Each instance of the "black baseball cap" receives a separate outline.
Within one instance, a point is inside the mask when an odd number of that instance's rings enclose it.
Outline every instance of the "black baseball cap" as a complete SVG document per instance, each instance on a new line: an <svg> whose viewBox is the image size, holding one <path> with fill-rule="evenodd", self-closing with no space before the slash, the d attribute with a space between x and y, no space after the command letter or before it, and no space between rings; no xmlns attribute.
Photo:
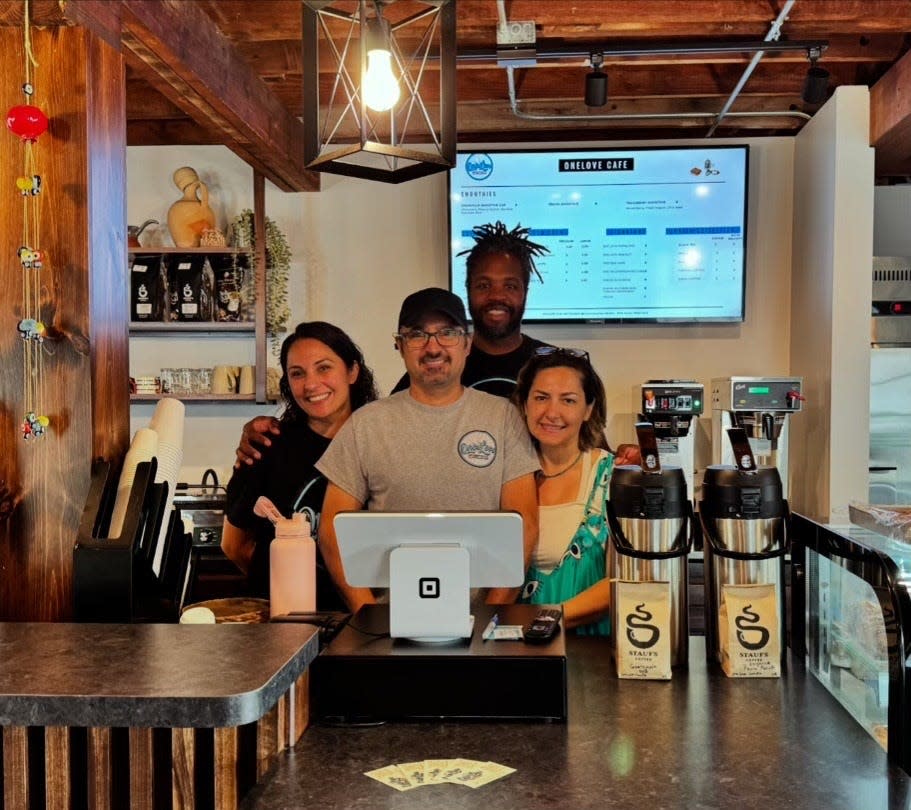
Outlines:
<svg viewBox="0 0 911 810"><path fill-rule="evenodd" d="M406 297L402 304L398 320L398 326L418 326L428 313L437 312L442 313L450 318L461 327L467 329L468 322L464 305L461 299L453 293L441 288L432 287L420 290Z"/></svg>

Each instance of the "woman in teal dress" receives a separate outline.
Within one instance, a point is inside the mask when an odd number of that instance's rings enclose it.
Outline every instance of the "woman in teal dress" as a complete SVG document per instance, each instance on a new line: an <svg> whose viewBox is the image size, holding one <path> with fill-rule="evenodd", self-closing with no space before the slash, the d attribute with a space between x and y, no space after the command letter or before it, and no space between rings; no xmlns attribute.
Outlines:
<svg viewBox="0 0 911 810"><path fill-rule="evenodd" d="M609 533L604 505L615 458L608 447L604 433L606 421L606 397L603 384L584 351L541 346L521 370L512 400L523 413L542 465L537 477L539 504L539 539L519 602L563 605L565 627L583 635L609 635L610 585L605 572L606 549Z"/></svg>

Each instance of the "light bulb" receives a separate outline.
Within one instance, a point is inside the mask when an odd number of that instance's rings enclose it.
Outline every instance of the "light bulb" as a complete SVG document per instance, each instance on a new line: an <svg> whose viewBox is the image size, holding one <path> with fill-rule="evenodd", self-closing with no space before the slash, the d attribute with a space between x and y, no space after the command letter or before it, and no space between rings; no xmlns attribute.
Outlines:
<svg viewBox="0 0 911 810"><path fill-rule="evenodd" d="M368 51L367 68L363 81L364 100L366 105L377 112L381 112L391 109L398 101L400 94L400 87L392 71L391 62L391 55L389 50L379 48Z"/></svg>

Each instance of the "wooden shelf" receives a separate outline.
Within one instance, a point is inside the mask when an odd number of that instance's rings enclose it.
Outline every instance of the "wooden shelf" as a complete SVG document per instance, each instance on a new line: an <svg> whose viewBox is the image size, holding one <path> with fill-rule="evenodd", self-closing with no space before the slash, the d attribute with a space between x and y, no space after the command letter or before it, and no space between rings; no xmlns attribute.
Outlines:
<svg viewBox="0 0 911 810"><path fill-rule="evenodd" d="M127 251L129 255L138 254L152 255L169 254L179 254L183 253L190 254L246 254L250 253L249 248L233 247L199 247L189 248L167 247L128 247Z"/></svg>
<svg viewBox="0 0 911 810"><path fill-rule="evenodd" d="M231 395L223 394L217 394L196 393L187 395L165 394L131 394L130 397L131 402L156 402L162 399L169 398L177 399L182 402L218 402L222 403L241 402L256 402L256 398L254 394L235 394Z"/></svg>
<svg viewBox="0 0 911 810"><path fill-rule="evenodd" d="M177 333L222 333L227 332L231 333L254 334L256 324L252 321L197 321L193 322L187 321L174 321L170 322L150 321L134 322L130 321L129 330L131 334L142 333L172 334Z"/></svg>
<svg viewBox="0 0 911 810"><path fill-rule="evenodd" d="M252 338L255 350L255 394L230 396L206 394L179 396L174 397L186 402L218 402L222 403L243 402L269 402L266 396L266 375L268 365L266 323L266 260L265 177L254 169L253 176L253 208L254 232L257 236L255 252L251 247L206 247L184 248L165 246L127 247L126 252L130 262L135 262L137 256L161 256L179 254L191 254L207 256L242 256L244 265L254 271L254 320L238 322L205 321L129 322L129 335L139 337L167 337L180 339L198 335ZM131 395L131 403L156 402L162 395ZM179 348L184 350L186 342L185 338ZM220 265L227 261L221 258Z"/></svg>

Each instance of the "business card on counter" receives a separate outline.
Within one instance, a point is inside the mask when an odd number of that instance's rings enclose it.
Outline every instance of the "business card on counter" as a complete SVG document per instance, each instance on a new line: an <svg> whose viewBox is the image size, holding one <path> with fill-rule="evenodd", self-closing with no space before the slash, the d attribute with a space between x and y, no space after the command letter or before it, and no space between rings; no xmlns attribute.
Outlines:
<svg viewBox="0 0 911 810"><path fill-rule="evenodd" d="M514 768L491 761L479 761L460 758L428 760L390 765L366 772L365 775L399 791L405 791L425 785L449 783L464 785L473 788L478 788L497 780L514 772Z"/></svg>
<svg viewBox="0 0 911 810"><path fill-rule="evenodd" d="M523 625L499 625L499 614L494 614L482 633L482 638L484 641L493 640L523 640Z"/></svg>

